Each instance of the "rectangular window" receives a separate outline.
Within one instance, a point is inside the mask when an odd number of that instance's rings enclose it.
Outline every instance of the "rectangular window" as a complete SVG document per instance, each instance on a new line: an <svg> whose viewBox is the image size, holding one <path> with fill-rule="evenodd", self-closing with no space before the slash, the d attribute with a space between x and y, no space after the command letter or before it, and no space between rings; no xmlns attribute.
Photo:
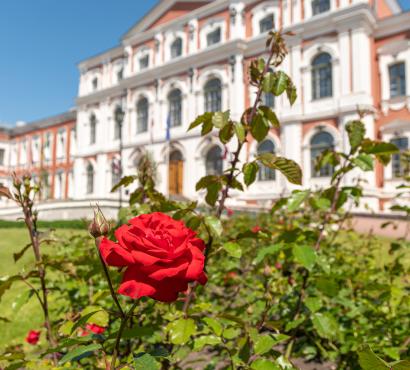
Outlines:
<svg viewBox="0 0 410 370"><path fill-rule="evenodd" d="M405 96L406 94L405 62L401 62L390 66L389 67L390 92L390 97L393 98L399 96Z"/></svg>
<svg viewBox="0 0 410 370"><path fill-rule="evenodd" d="M219 43L221 40L221 28L217 28L217 29L207 34L207 46L210 46Z"/></svg>
<svg viewBox="0 0 410 370"><path fill-rule="evenodd" d="M0 166L4 166L5 162L5 149L0 149Z"/></svg>
<svg viewBox="0 0 410 370"><path fill-rule="evenodd" d="M398 138L391 139L391 143L395 145L399 148L400 152L396 154L392 155L392 174L394 178L402 177L410 173L410 157L402 154L409 149L409 141L407 137L400 137Z"/></svg>
<svg viewBox="0 0 410 370"><path fill-rule="evenodd" d="M122 80L123 78L123 73L124 71L122 67L117 73L117 80L118 82Z"/></svg>
<svg viewBox="0 0 410 370"><path fill-rule="evenodd" d="M316 15L330 10L330 0L313 0L312 3L312 15Z"/></svg>
<svg viewBox="0 0 410 370"><path fill-rule="evenodd" d="M148 68L149 64L149 55L147 55L139 59L139 68L140 70L144 70L144 69Z"/></svg>

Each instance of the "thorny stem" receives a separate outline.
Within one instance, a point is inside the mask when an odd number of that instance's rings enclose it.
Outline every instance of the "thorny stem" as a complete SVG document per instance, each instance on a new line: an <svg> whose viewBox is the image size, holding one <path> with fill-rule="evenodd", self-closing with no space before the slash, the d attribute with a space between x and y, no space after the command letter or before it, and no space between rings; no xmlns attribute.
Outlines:
<svg viewBox="0 0 410 370"><path fill-rule="evenodd" d="M27 227L36 262L39 276L42 294L42 298L40 301L44 316L47 333L47 338L50 343L50 345L54 347L56 343L53 336L49 314L48 299L47 300L48 292L45 279L46 275L46 272L44 267L40 250L40 243L38 231L36 225L35 218L32 211L32 204L31 200L22 195L20 189L17 187L18 197L17 201L20 205L24 215L24 220Z"/></svg>
<svg viewBox="0 0 410 370"><path fill-rule="evenodd" d="M128 321L132 316L135 309L139 302L137 299L124 317L122 317L120 326L116 339L113 355L110 368L111 370L115 370L115 366L119 352L120 343L122 335Z"/></svg>
<svg viewBox="0 0 410 370"><path fill-rule="evenodd" d="M125 318L125 314L119 302L116 294L114 290L113 286L107 267L101 255L99 248L99 246L101 242L101 238L100 237L95 239L95 243L97 250L98 255L104 272L105 277L107 281L109 287L110 293L118 309L120 314L123 319Z"/></svg>

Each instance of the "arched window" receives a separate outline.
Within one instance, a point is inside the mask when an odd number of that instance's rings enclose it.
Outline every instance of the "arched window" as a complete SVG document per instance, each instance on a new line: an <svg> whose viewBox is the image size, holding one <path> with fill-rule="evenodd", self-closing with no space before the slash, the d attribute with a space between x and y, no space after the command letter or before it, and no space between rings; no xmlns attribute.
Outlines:
<svg viewBox="0 0 410 370"><path fill-rule="evenodd" d="M87 166L86 171L87 185L86 183L87 194L92 194L94 191L94 169L91 163L90 162Z"/></svg>
<svg viewBox="0 0 410 370"><path fill-rule="evenodd" d="M220 80L215 78L207 82L204 89L205 105L205 112L216 112L222 110L222 88Z"/></svg>
<svg viewBox="0 0 410 370"><path fill-rule="evenodd" d="M258 176L259 181L272 181L276 179L276 175L274 170L261 164L260 163L260 168ZM274 143L270 140L265 140L259 144L257 150L257 154L259 155L265 153L270 153L274 154L275 152L275 148Z"/></svg>
<svg viewBox="0 0 410 370"><path fill-rule="evenodd" d="M179 89L175 89L168 94L169 110L169 126L171 127L180 126L182 123L182 94L180 90Z"/></svg>
<svg viewBox="0 0 410 370"><path fill-rule="evenodd" d="M214 146L207 152L206 159L206 174L209 175L221 175L223 171L223 166L222 149L218 146Z"/></svg>
<svg viewBox="0 0 410 370"><path fill-rule="evenodd" d="M315 170L316 162L317 158L326 150L332 150L334 147L334 139L332 135L326 132L319 132L312 137L310 142L311 168L312 177L328 177L333 175L334 169L330 164L326 164L317 171Z"/></svg>
<svg viewBox="0 0 410 370"><path fill-rule="evenodd" d="M312 95L313 99L318 99L332 96L332 63L331 56L327 53L321 53L314 58L312 62Z"/></svg>
<svg viewBox="0 0 410 370"><path fill-rule="evenodd" d="M273 30L274 26L274 16L273 14L269 14L260 20L259 24L260 32L261 33L267 32Z"/></svg>
<svg viewBox="0 0 410 370"><path fill-rule="evenodd" d="M138 101L137 106L137 133L147 132L148 128L148 101L146 98L142 98Z"/></svg>
<svg viewBox="0 0 410 370"><path fill-rule="evenodd" d="M96 126L97 122L95 114L91 114L90 119L90 144L95 144L96 140Z"/></svg>
<svg viewBox="0 0 410 370"><path fill-rule="evenodd" d="M172 59L178 57L182 55L182 39L179 37L175 39L171 45L171 57Z"/></svg>
<svg viewBox="0 0 410 370"><path fill-rule="evenodd" d="M327 11L330 10L330 0L312 0L312 15L314 15L322 13Z"/></svg>

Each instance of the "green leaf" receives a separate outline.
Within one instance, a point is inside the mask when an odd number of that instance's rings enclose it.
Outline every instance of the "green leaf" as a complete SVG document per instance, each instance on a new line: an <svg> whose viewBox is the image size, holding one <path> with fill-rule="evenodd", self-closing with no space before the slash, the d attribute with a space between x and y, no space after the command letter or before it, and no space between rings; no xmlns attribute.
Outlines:
<svg viewBox="0 0 410 370"><path fill-rule="evenodd" d="M242 250L240 245L238 243L232 242L226 242L228 243L224 243L223 247L227 252L229 255L235 258L241 258L242 254Z"/></svg>
<svg viewBox="0 0 410 370"><path fill-rule="evenodd" d="M370 347L366 345L359 352L358 350L359 363L363 370L387 370L391 369L386 362L381 359L372 351Z"/></svg>
<svg viewBox="0 0 410 370"><path fill-rule="evenodd" d="M265 258L266 256L275 254L280 251L281 247L281 245L279 244L274 244L276 245L272 245L265 247L264 247L258 250L258 253L254 261L253 262L254 264L258 264L262 262Z"/></svg>
<svg viewBox="0 0 410 370"><path fill-rule="evenodd" d="M196 351L200 351L207 345L215 346L216 345L221 343L221 339L218 337L214 335L205 335L195 339L194 344L193 350Z"/></svg>
<svg viewBox="0 0 410 370"><path fill-rule="evenodd" d="M314 327L319 335L320 336L327 339L331 339L337 337L338 332L339 328L338 324L331 314L327 313L317 313L313 316L312 321Z"/></svg>
<svg viewBox="0 0 410 370"><path fill-rule="evenodd" d="M259 113L257 114L256 114L251 123L251 133L254 138L259 142L261 142L267 135L269 131L269 122Z"/></svg>
<svg viewBox="0 0 410 370"><path fill-rule="evenodd" d="M212 175L208 175L203 177L197 182L196 187L197 192L198 190L207 188L210 184L216 183L220 181L220 177Z"/></svg>
<svg viewBox="0 0 410 370"><path fill-rule="evenodd" d="M361 169L365 171L373 171L374 167L373 158L369 155L365 154L361 153L363 154L359 154L356 158L353 158L352 162L356 165Z"/></svg>
<svg viewBox="0 0 410 370"><path fill-rule="evenodd" d="M319 290L325 294L330 297L333 297L337 295L339 291L339 286L337 282L333 279L331 277L325 276L327 277L321 277L316 280L316 286Z"/></svg>
<svg viewBox="0 0 410 370"><path fill-rule="evenodd" d="M292 106L295 102L297 98L297 91L295 86L291 80L289 79L288 85L286 89L286 93L290 104Z"/></svg>
<svg viewBox="0 0 410 370"><path fill-rule="evenodd" d="M109 319L109 315L108 314L105 310L98 306L87 306L82 312L82 316L88 315L89 313L93 313L93 314L86 323L92 323L103 327L108 326Z"/></svg>
<svg viewBox="0 0 410 370"><path fill-rule="evenodd" d="M259 111L261 111L266 119L270 122L273 127L278 128L280 127L280 124L278 119L275 113L269 107L265 106L260 106L259 109Z"/></svg>
<svg viewBox="0 0 410 370"><path fill-rule="evenodd" d="M305 317L301 317L295 320L286 323L285 330L288 331L292 330L292 329L296 328L300 325L305 321Z"/></svg>
<svg viewBox="0 0 410 370"><path fill-rule="evenodd" d="M137 180L137 176L124 176L111 190L111 192L115 192L117 190L122 186L127 187L131 184L136 180Z"/></svg>
<svg viewBox="0 0 410 370"><path fill-rule="evenodd" d="M228 123L229 119L229 111L224 111L226 112L216 112L213 114L212 121L213 126L217 128L221 129Z"/></svg>
<svg viewBox="0 0 410 370"><path fill-rule="evenodd" d="M88 314L83 314L80 319L75 322L71 329L70 335L71 334L76 330L76 329L85 325L91 317L101 311L101 309L91 312L86 313Z"/></svg>
<svg viewBox="0 0 410 370"><path fill-rule="evenodd" d="M205 198L206 203L213 207L218 199L219 193L222 188L222 184L220 183L212 183L207 186L207 194Z"/></svg>
<svg viewBox="0 0 410 370"><path fill-rule="evenodd" d="M255 161L253 162L245 163L242 170L244 175L244 181L246 185L246 186L250 186L256 179L259 170L259 166Z"/></svg>
<svg viewBox="0 0 410 370"><path fill-rule="evenodd" d="M34 290L32 289L24 291L23 291L12 304L13 314L17 314L23 305L25 305L33 295L34 294Z"/></svg>
<svg viewBox="0 0 410 370"><path fill-rule="evenodd" d="M234 128L233 123L228 123L219 131L219 135L220 141L224 144L228 143L231 139L234 134Z"/></svg>
<svg viewBox="0 0 410 370"><path fill-rule="evenodd" d="M201 130L201 136L207 135L208 133L212 131L213 127L214 127L213 124L212 120L211 120L204 122L204 123Z"/></svg>
<svg viewBox="0 0 410 370"><path fill-rule="evenodd" d="M276 96L278 96L282 94L288 86L289 78L285 72L281 71L277 71L279 72L275 72L275 79L272 90L271 92Z"/></svg>
<svg viewBox="0 0 410 370"><path fill-rule="evenodd" d="M346 124L346 130L348 134L348 135L351 148L351 153L354 153L363 141L366 131L364 123L356 120L357 121L352 121Z"/></svg>
<svg viewBox="0 0 410 370"><path fill-rule="evenodd" d="M221 336L222 334L223 328L222 326L216 319L208 317L206 317L202 319L213 331L217 336Z"/></svg>
<svg viewBox="0 0 410 370"><path fill-rule="evenodd" d="M220 237L223 231L223 229L221 221L217 218L213 216L208 216L204 218L206 224L210 229L211 234L215 237Z"/></svg>
<svg viewBox="0 0 410 370"><path fill-rule="evenodd" d="M10 288L14 282L19 280L23 280L22 276L18 275L14 275L9 277L7 276L0 278L0 299L7 290L10 289Z"/></svg>
<svg viewBox="0 0 410 370"><path fill-rule="evenodd" d="M368 139L366 139L363 144L362 147L362 151L365 153L369 154L388 155L394 154L399 152L399 150L396 145L386 142L382 142L372 141Z"/></svg>
<svg viewBox="0 0 410 370"><path fill-rule="evenodd" d="M254 361L253 361L251 365L251 369L256 370L281 370L281 368L276 364L266 359L258 359Z"/></svg>
<svg viewBox="0 0 410 370"><path fill-rule="evenodd" d="M392 364L391 367L392 370L409 370L410 368L410 361L406 360L402 361L399 361L395 363Z"/></svg>
<svg viewBox="0 0 410 370"><path fill-rule="evenodd" d="M255 354L260 355L262 355L272 349L276 342L270 335L259 335L254 341L254 350Z"/></svg>
<svg viewBox="0 0 410 370"><path fill-rule="evenodd" d="M58 363L63 364L69 361L75 361L88 356L92 354L92 352L100 349L103 347L99 344L92 344L84 346L80 346L64 355Z"/></svg>
<svg viewBox="0 0 410 370"><path fill-rule="evenodd" d="M237 137L240 142L242 143L244 142L246 137L246 133L245 128L243 124L239 122L235 122L234 125L234 130Z"/></svg>
<svg viewBox="0 0 410 370"><path fill-rule="evenodd" d="M137 370L158 370L162 367L160 365L153 356L147 353L139 353L141 354L137 354L134 358L134 369Z"/></svg>
<svg viewBox="0 0 410 370"><path fill-rule="evenodd" d="M290 182L294 184L301 185L302 181L302 172L300 167L297 163L292 160L287 159L282 157L278 157L271 153L262 153L256 158L262 162L262 164L270 168L279 170L287 179Z"/></svg>
<svg viewBox="0 0 410 370"><path fill-rule="evenodd" d="M288 210L290 212L298 211L301 205L306 199L310 193L309 189L304 191L294 191L289 201Z"/></svg>
<svg viewBox="0 0 410 370"><path fill-rule="evenodd" d="M269 72L265 74L262 84L262 89L264 93L272 93L274 84L276 79L275 75L273 72Z"/></svg>
<svg viewBox="0 0 410 370"><path fill-rule="evenodd" d="M207 112L197 117L190 125L188 129L188 131L202 124L207 122L211 122L213 115L213 113L211 112Z"/></svg>
<svg viewBox="0 0 410 370"><path fill-rule="evenodd" d="M320 298L316 297L307 297L304 302L307 308L313 313L317 312L322 306L322 302Z"/></svg>
<svg viewBox="0 0 410 370"><path fill-rule="evenodd" d="M296 261L298 262L307 269L311 270L315 264L316 260L316 254L315 250L311 247L306 245L297 245L293 247L293 254L295 258Z"/></svg>
<svg viewBox="0 0 410 370"><path fill-rule="evenodd" d="M186 344L190 337L196 333L196 327L194 319L182 319L182 318L175 321L171 322L168 326L170 337L170 342L174 344L181 345Z"/></svg>

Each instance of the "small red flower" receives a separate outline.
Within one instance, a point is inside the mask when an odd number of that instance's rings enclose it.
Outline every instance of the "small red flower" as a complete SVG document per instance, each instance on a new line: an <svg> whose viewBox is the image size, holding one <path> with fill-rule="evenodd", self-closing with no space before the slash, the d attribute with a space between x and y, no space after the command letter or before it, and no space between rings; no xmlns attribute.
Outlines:
<svg viewBox="0 0 410 370"><path fill-rule="evenodd" d="M204 271L205 257L203 253L205 246L204 241L198 238L196 232L188 228L180 221L175 220L165 214L157 212L155 213L142 215L129 220L129 225L124 225L115 230L116 243L106 238L102 239L99 248L101 254L106 264L115 267L126 267L122 282L118 290L120 294L136 299L147 296L159 301L172 302L178 298L178 294L187 290L189 282L196 281L203 285L208 281Z"/></svg>
<svg viewBox="0 0 410 370"><path fill-rule="evenodd" d="M38 343L40 336L40 331L30 330L27 335L25 339L27 343L34 345L35 345Z"/></svg>
<svg viewBox="0 0 410 370"><path fill-rule="evenodd" d="M254 233L257 233L261 231L261 228L259 226L255 226L250 230Z"/></svg>
<svg viewBox="0 0 410 370"><path fill-rule="evenodd" d="M228 208L226 208L228 218L229 217L230 217L234 215L234 211L232 209Z"/></svg>
<svg viewBox="0 0 410 370"><path fill-rule="evenodd" d="M279 270L283 269L282 268L282 264L280 262L276 262L275 264L275 268Z"/></svg>

